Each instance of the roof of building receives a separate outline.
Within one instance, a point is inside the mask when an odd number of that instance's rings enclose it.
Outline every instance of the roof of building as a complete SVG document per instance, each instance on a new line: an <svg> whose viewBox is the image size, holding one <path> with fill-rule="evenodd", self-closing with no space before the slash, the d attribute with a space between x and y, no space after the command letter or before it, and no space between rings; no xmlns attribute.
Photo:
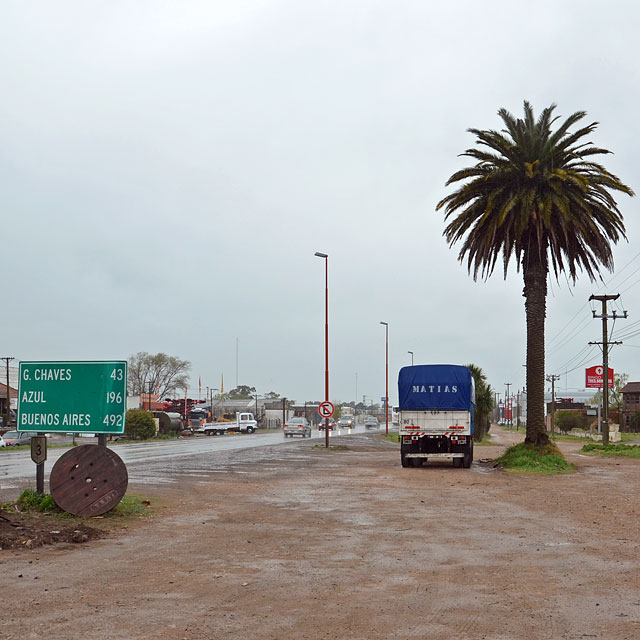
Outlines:
<svg viewBox="0 0 640 640"><path fill-rule="evenodd" d="M629 382L621 389L621 393L640 393L640 382Z"/></svg>
<svg viewBox="0 0 640 640"><path fill-rule="evenodd" d="M5 398L7 397L6 388L7 390L6 384L4 384L0 383L0 397ZM10 391L10 397L15 398L19 397L18 396L18 390L12 387L9 387Z"/></svg>

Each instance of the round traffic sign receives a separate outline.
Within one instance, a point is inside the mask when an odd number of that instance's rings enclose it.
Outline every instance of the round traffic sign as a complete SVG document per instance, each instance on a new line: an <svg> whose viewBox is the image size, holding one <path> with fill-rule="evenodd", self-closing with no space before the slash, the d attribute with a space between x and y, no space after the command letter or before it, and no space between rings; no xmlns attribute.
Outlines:
<svg viewBox="0 0 640 640"><path fill-rule="evenodd" d="M334 405L328 401L323 401L319 406L318 412L321 417L326 418L333 416L335 409Z"/></svg>

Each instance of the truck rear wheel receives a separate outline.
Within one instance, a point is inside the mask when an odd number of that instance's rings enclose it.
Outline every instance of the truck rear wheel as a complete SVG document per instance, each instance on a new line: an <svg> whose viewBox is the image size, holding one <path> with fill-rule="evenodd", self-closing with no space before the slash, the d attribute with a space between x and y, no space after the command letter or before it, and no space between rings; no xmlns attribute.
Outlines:
<svg viewBox="0 0 640 640"><path fill-rule="evenodd" d="M412 460L413 466L414 468L418 468L422 466L424 459L420 458L413 458Z"/></svg>
<svg viewBox="0 0 640 640"><path fill-rule="evenodd" d="M407 458L406 457L404 453L401 453L401 464L403 468L406 468L410 466L410 464L411 460Z"/></svg>
<svg viewBox="0 0 640 640"><path fill-rule="evenodd" d="M467 469L471 467L471 464L473 460L473 443L471 443L468 448L467 452L465 452L463 460L463 467Z"/></svg>

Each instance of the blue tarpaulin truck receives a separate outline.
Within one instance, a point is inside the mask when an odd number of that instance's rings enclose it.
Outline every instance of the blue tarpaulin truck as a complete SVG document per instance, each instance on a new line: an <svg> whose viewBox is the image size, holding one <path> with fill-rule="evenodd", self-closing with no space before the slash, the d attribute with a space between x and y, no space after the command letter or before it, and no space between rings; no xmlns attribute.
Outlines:
<svg viewBox="0 0 640 640"><path fill-rule="evenodd" d="M418 467L429 459L447 458L452 459L454 466L469 468L473 459L473 445L475 390L473 378L468 367L455 365L419 365L404 367L400 370L398 379L399 399L399 431L401 446L401 462L403 467Z"/></svg>

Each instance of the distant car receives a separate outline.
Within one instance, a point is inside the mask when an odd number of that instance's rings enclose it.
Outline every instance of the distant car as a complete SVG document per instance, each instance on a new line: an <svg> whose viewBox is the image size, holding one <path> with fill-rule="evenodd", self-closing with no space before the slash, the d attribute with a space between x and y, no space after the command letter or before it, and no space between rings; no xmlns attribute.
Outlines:
<svg viewBox="0 0 640 640"><path fill-rule="evenodd" d="M329 418L328 421L328 426L329 430L333 430L335 427L335 419L333 418ZM322 431L322 430L326 429L325 428L326 419L322 419L319 423L318 425L318 429Z"/></svg>
<svg viewBox="0 0 640 640"><path fill-rule="evenodd" d="M364 425L365 429L372 429L379 428L379 423L378 419L374 416L367 416L364 421Z"/></svg>
<svg viewBox="0 0 640 640"><path fill-rule="evenodd" d="M351 428L355 427L355 418L350 415L346 415L348 416L343 416L339 419L337 424L338 428Z"/></svg>
<svg viewBox="0 0 640 640"><path fill-rule="evenodd" d="M28 432L8 431L2 436L7 446L15 446L26 445L30 444L30 438L38 434L35 432Z"/></svg>
<svg viewBox="0 0 640 640"><path fill-rule="evenodd" d="M305 417L294 417L287 421L287 422L284 426L284 436L292 437L295 435L300 435L304 438L307 437L311 437L311 426Z"/></svg>
<svg viewBox="0 0 640 640"><path fill-rule="evenodd" d="M1 434L0 436L0 448L4 447L8 446L7 445Z"/></svg>
<svg viewBox="0 0 640 640"><path fill-rule="evenodd" d="M10 409L10 425L5 425L5 415L0 413L0 435L12 429L12 425L17 425L17 418L16 413L14 409Z"/></svg>

